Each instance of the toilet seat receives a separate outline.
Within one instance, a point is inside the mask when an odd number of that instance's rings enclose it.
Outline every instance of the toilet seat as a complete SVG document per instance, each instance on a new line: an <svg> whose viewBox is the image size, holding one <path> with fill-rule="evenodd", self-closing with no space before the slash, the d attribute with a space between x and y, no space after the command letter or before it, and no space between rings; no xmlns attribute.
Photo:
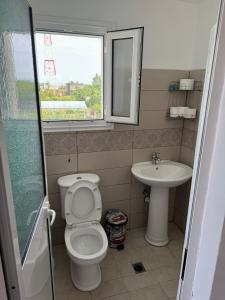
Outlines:
<svg viewBox="0 0 225 300"><path fill-rule="evenodd" d="M100 192L96 184L87 180L80 180L73 184L68 190L66 194L65 201L65 214L66 222L69 227L72 227L78 224L83 223L94 221L100 221L102 213L102 208L101 197Z"/></svg>
<svg viewBox="0 0 225 300"><path fill-rule="evenodd" d="M108 246L108 242L106 234L103 228L100 223L87 223L78 226L72 229L66 228L65 233L65 241L67 250L70 257L74 262L80 265L86 265L99 263L103 259L106 254Z"/></svg>

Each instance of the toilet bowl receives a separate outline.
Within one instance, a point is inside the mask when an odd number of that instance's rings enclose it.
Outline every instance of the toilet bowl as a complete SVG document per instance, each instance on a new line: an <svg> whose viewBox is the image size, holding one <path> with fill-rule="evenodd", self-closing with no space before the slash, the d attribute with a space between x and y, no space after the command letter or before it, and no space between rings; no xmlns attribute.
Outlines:
<svg viewBox="0 0 225 300"><path fill-rule="evenodd" d="M97 185L99 178L96 174L75 174L73 175L65 176L58 179L58 183L60 187L61 198L61 202L63 206L63 216L66 220L65 241L67 252L70 258L71 277L74 284L79 290L86 291L92 290L98 287L101 282L101 271L99 263L103 260L107 252L108 246L108 242L106 234L100 223L102 212L102 205L100 192Z"/></svg>

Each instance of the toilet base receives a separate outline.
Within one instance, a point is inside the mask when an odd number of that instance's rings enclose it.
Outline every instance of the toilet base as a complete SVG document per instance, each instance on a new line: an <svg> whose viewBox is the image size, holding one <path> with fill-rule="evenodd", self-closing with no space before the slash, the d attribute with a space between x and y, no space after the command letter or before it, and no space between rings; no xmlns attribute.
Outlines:
<svg viewBox="0 0 225 300"><path fill-rule="evenodd" d="M72 261L70 261L70 265L71 275L72 281L76 288L82 291L90 291L95 289L100 285L101 281L101 270L99 264L79 265L75 263Z"/></svg>

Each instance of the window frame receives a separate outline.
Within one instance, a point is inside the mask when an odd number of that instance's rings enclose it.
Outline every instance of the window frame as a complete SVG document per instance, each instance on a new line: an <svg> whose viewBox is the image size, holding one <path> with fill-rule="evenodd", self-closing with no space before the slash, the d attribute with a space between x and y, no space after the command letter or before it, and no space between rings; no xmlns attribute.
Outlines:
<svg viewBox="0 0 225 300"><path fill-rule="evenodd" d="M102 82L103 86L102 91L103 99L103 119L101 120L96 119L92 120L73 120L42 121L43 132L57 132L78 131L101 130L109 130L114 129L114 125L115 123L131 125L139 125L140 96L142 67L143 51L143 45L144 27L139 27L116 30L116 27L114 23L107 22L94 22L89 20L68 18L43 15L34 15L34 24L35 32L47 32L64 33L82 35L102 36L103 38L102 58L103 78ZM137 100L131 102L130 117L124 117L112 116L112 100L109 92L109 85L112 86L111 80L106 86L105 83L113 76L108 73L109 69L107 65L107 74L106 71L106 64L107 44L108 34L113 33L113 32L118 34L123 32L126 36L126 32L133 32L133 48L139 55L136 59L132 59L132 85L131 91L133 91L133 84L135 83L135 96L131 96ZM133 72L133 69L139 69L138 73ZM135 63L135 67L133 67L134 61Z"/></svg>
<svg viewBox="0 0 225 300"><path fill-rule="evenodd" d="M106 122L105 118L105 114L104 83L104 66L105 62L104 58L105 36L108 30L112 30L115 26L111 23L93 22L86 20L76 20L71 18L55 17L51 16L35 15L34 20L35 33L38 32L46 32L71 34L81 35L98 36L102 36L103 40L102 55L102 72L103 76L102 87L102 100L103 105L102 107L103 119L85 120L70 120L46 121L42 121L42 127L44 132L58 132L100 130L110 130L114 128L114 124Z"/></svg>
<svg viewBox="0 0 225 300"><path fill-rule="evenodd" d="M119 123L123 124L138 125L139 123L140 98L141 84L142 67L143 51L143 45L144 27L137 27L135 28L131 28L111 31L107 32L106 38L105 61L105 78L104 82L105 108L105 118L107 122ZM132 61L131 93L130 108L130 116L119 116L113 115L113 67L114 59L113 52L114 54L113 43L116 40L124 40L127 39L132 39L133 50Z"/></svg>

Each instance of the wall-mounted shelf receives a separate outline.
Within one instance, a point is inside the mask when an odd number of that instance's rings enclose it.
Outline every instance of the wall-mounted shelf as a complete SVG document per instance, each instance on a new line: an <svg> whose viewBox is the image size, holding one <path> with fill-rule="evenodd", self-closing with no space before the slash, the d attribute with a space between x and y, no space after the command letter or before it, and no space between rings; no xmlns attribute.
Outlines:
<svg viewBox="0 0 225 300"><path fill-rule="evenodd" d="M203 89L203 85L202 81L195 81L194 88L193 90L188 90L180 89L179 86L179 81L175 81L171 82L168 88L169 91L172 92L185 92L200 91L200 93Z"/></svg>
<svg viewBox="0 0 225 300"><path fill-rule="evenodd" d="M174 117L170 116L170 110L168 110L166 115L166 119L169 120L194 120L198 118L198 111L196 111L196 116L194 117L188 117L180 116Z"/></svg>

